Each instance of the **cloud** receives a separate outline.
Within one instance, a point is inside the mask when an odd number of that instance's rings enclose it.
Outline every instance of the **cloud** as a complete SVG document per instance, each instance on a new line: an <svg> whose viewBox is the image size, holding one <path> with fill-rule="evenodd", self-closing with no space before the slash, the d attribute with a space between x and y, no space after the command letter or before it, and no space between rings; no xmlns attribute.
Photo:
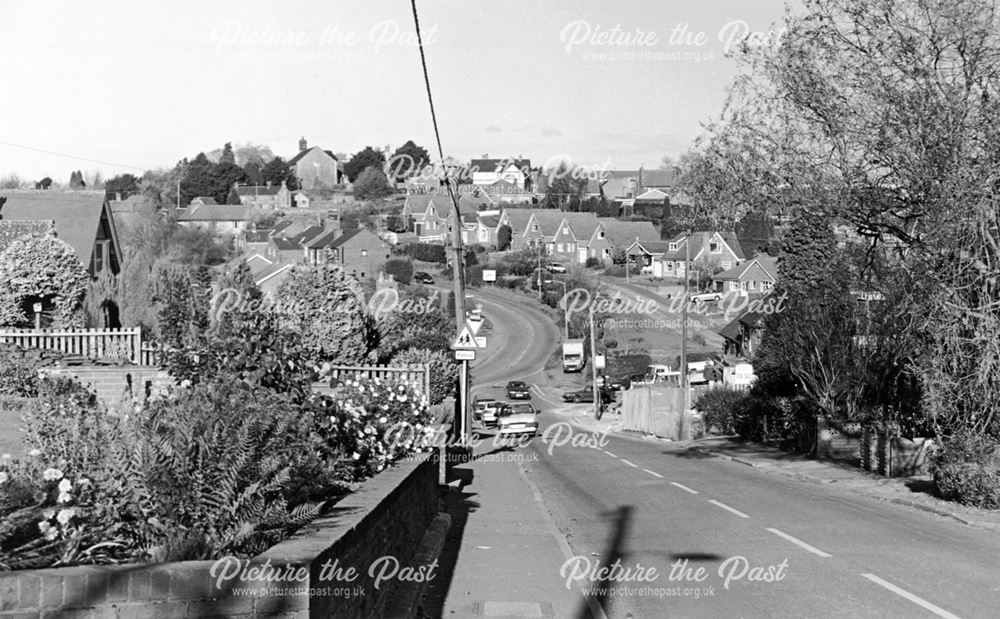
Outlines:
<svg viewBox="0 0 1000 619"><path fill-rule="evenodd" d="M486 132L496 133L500 133L503 131L502 130L499 126L495 125L491 125L486 128Z"/></svg>
<svg viewBox="0 0 1000 619"><path fill-rule="evenodd" d="M541 134L546 137L557 137L562 135L561 131L554 128L548 127L543 127L541 130Z"/></svg>

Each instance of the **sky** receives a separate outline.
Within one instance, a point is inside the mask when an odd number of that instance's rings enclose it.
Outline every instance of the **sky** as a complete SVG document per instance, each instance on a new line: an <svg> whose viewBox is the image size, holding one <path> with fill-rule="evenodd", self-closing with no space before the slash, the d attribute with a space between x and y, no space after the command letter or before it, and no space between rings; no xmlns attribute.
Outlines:
<svg viewBox="0 0 1000 619"><path fill-rule="evenodd" d="M105 176L171 166L180 159L220 148L225 142L263 144L287 159L297 152L299 138L334 152L353 153L369 145L394 149L410 138L437 155L409 0L338 0L173 2L0 0L0 67L6 86L0 111L0 178L13 173L28 181L48 176L65 185L74 169ZM773 44L785 13L783 0L571 0L529 2L522 0L416 0L444 154L467 162L470 158L524 156L535 165L563 156L579 164L617 169L658 168L664 156L678 156L701 132L701 124L720 113L726 89L738 67L725 48L753 31L762 45Z"/></svg>

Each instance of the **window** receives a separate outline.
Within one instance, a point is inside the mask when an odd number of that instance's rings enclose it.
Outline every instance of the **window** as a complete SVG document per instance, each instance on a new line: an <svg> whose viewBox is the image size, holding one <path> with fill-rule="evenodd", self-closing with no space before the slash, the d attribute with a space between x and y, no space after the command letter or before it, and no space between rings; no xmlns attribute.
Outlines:
<svg viewBox="0 0 1000 619"><path fill-rule="evenodd" d="M722 251L721 244L714 242L713 242L709 244L710 252L711 253L715 254L716 253L721 253Z"/></svg>
<svg viewBox="0 0 1000 619"><path fill-rule="evenodd" d="M752 280L746 283L749 290L755 290L756 288L756 282Z"/></svg>
<svg viewBox="0 0 1000 619"><path fill-rule="evenodd" d="M567 235L569 234L569 230L568 226L564 226L562 232L562 234Z"/></svg>
<svg viewBox="0 0 1000 619"><path fill-rule="evenodd" d="M110 267L109 245L109 241L105 240L95 242L93 260L94 266L93 270L95 274L101 272Z"/></svg>
<svg viewBox="0 0 1000 619"><path fill-rule="evenodd" d="M539 228L538 224L536 222L533 226L533 230L534 232L538 232Z"/></svg>
<svg viewBox="0 0 1000 619"><path fill-rule="evenodd" d="M669 242L668 250L671 252L677 251L677 243L673 242L671 242L670 244Z"/></svg>
<svg viewBox="0 0 1000 619"><path fill-rule="evenodd" d="M733 291L737 290L737 284L734 280L733 282L730 282L730 290L734 290Z"/></svg>
<svg viewBox="0 0 1000 619"><path fill-rule="evenodd" d="M603 230L601 230L600 232L599 230L598 237L599 239L603 239L605 238L605 234Z"/></svg>
<svg viewBox="0 0 1000 619"><path fill-rule="evenodd" d="M740 290L745 291L747 290L747 282L740 282Z"/></svg>
<svg viewBox="0 0 1000 619"><path fill-rule="evenodd" d="M722 263L721 261L721 267L723 270L727 270L731 268L731 262L727 261L723 261Z"/></svg>
<svg viewBox="0 0 1000 619"><path fill-rule="evenodd" d="M557 246L557 252L559 253L563 253L564 251L564 245L561 243L560 242Z"/></svg>
<svg viewBox="0 0 1000 619"><path fill-rule="evenodd" d="M366 249L362 249L361 251L361 255L362 257L366 257L368 252L367 251Z"/></svg>
<svg viewBox="0 0 1000 619"><path fill-rule="evenodd" d="M760 283L760 287L761 291L770 291L773 287L773 283L771 282L764 281Z"/></svg>

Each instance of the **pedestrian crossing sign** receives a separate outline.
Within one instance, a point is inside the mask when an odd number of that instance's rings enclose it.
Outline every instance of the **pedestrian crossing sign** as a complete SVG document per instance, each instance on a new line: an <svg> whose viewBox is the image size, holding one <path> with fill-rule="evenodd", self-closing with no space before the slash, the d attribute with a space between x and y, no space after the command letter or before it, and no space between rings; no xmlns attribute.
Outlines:
<svg viewBox="0 0 1000 619"><path fill-rule="evenodd" d="M452 349L468 349L473 350L480 347L473 332L468 325L464 325L463 329L452 345Z"/></svg>

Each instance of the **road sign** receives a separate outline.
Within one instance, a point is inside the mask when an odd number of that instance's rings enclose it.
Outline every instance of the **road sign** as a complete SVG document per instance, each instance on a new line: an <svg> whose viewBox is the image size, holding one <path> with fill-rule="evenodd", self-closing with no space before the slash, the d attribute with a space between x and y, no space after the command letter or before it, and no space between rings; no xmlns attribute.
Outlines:
<svg viewBox="0 0 1000 619"><path fill-rule="evenodd" d="M480 347L479 346L469 325L469 324L465 324L462 331L453 343L452 348L458 350L473 350Z"/></svg>
<svg viewBox="0 0 1000 619"><path fill-rule="evenodd" d="M484 269L482 272L482 278L484 282L495 282L497 278L497 274L496 270L490 269Z"/></svg>
<svg viewBox="0 0 1000 619"><path fill-rule="evenodd" d="M606 361L604 355L595 355L594 360L595 368L599 370L606 368Z"/></svg>
<svg viewBox="0 0 1000 619"><path fill-rule="evenodd" d="M459 349L454 351L456 360L475 360L476 356L476 351L474 350Z"/></svg>
<svg viewBox="0 0 1000 619"><path fill-rule="evenodd" d="M481 319L477 320L470 319L466 321L467 326L470 330L474 336L477 335L482 326L483 322Z"/></svg>
<svg viewBox="0 0 1000 619"><path fill-rule="evenodd" d="M479 348L486 348L487 344L487 340L486 336L477 336L474 338Z"/></svg>

